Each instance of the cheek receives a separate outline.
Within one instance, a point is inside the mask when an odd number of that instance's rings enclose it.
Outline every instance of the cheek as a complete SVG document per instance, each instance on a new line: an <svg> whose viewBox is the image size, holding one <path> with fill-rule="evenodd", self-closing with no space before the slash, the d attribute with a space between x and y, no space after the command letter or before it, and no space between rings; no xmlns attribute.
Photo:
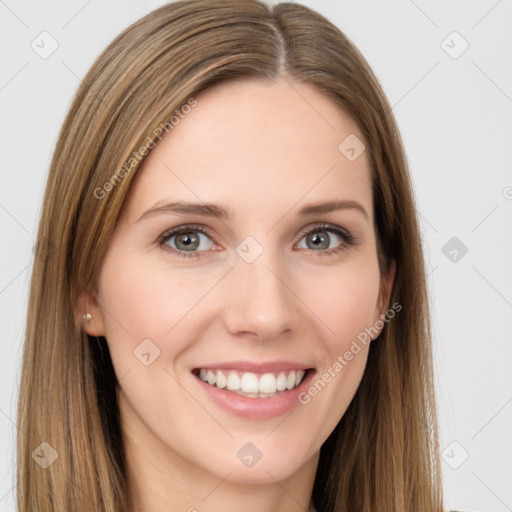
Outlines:
<svg viewBox="0 0 512 512"><path fill-rule="evenodd" d="M374 322L376 309L378 301L380 277L377 263L370 259L362 258L358 263L326 270L307 277L302 280L302 296L314 315L320 319L325 328L327 349L331 356L345 350L356 337Z"/></svg>
<svg viewBox="0 0 512 512"><path fill-rule="evenodd" d="M138 342L146 338L161 340L181 322L187 320L187 315L210 286L206 280L202 280L196 275L166 268L149 268L144 258L117 258L113 255L105 260L100 279L100 296L104 310L103 315L107 337L110 342L117 343L117 340L130 340Z"/></svg>
<svg viewBox="0 0 512 512"><path fill-rule="evenodd" d="M380 277L377 262L372 259L361 258L357 263L326 272L324 276L318 273L304 281L303 295L306 302L316 317L321 320L322 331L326 333L322 338L322 346L318 349L323 351L322 366L318 369L313 382L301 399L304 405L315 409L313 424L326 438L343 415L356 392L365 369L370 343L370 338L367 329L373 325L378 298Z"/></svg>

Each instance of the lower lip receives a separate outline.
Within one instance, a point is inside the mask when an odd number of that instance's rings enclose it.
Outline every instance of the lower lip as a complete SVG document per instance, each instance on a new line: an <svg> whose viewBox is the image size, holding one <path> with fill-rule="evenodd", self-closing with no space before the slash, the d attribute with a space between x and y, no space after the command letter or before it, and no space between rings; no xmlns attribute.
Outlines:
<svg viewBox="0 0 512 512"><path fill-rule="evenodd" d="M268 419L280 416L290 411L295 407L300 405L299 398L300 393L306 389L315 372L314 370L310 370L299 386L293 389L272 397L262 398L254 398L246 397L225 389L221 389L204 382L195 375L194 378L212 401L225 410L236 416L247 419Z"/></svg>

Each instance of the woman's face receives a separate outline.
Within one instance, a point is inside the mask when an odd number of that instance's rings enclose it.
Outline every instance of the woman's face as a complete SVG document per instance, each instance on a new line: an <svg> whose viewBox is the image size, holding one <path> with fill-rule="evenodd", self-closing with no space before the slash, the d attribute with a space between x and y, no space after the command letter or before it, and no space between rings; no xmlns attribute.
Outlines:
<svg viewBox="0 0 512 512"><path fill-rule="evenodd" d="M369 163L358 126L312 86L280 80L274 82L242 81L217 85L196 96L197 102L147 156L131 188L101 269L96 297L89 298L90 323L88 333L106 336L120 388L119 397L124 431L152 461L206 472L233 481L258 483L284 479L315 459L321 446L342 417L357 389L366 364L370 338L364 330L381 323L378 316L386 311L388 295L379 293L380 280L374 227Z"/></svg>

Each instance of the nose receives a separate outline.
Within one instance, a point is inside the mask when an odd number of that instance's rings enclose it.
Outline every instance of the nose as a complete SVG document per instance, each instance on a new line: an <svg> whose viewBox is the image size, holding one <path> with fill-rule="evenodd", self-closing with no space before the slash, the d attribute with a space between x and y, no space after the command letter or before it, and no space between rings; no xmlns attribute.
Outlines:
<svg viewBox="0 0 512 512"><path fill-rule="evenodd" d="M229 332L234 335L248 337L257 340L272 340L292 333L297 330L300 319L300 313L297 308L300 302L294 294L293 277L284 264L279 263L278 258L270 255L270 251L264 251L255 262L249 263L238 257L228 282L227 295L230 299L223 309L224 321Z"/></svg>

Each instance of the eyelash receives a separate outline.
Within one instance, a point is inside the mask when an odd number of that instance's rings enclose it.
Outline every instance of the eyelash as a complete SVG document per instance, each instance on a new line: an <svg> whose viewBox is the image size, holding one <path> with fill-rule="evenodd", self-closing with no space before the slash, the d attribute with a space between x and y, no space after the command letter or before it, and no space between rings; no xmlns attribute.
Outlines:
<svg viewBox="0 0 512 512"><path fill-rule="evenodd" d="M327 249L320 251L311 251L321 256L328 256L341 253L354 244L355 240L353 236L346 230L338 226L324 223L320 223L304 230L299 233L299 242L305 236L312 232L320 231L324 230L329 232L333 232L345 240L341 245L334 249ZM166 242L178 234L189 232L199 232L204 234L210 238L215 243L214 237L201 225L191 224L174 228L162 234L157 240L158 246L173 254L184 257L200 257L200 253L206 251L182 251L166 246Z"/></svg>

